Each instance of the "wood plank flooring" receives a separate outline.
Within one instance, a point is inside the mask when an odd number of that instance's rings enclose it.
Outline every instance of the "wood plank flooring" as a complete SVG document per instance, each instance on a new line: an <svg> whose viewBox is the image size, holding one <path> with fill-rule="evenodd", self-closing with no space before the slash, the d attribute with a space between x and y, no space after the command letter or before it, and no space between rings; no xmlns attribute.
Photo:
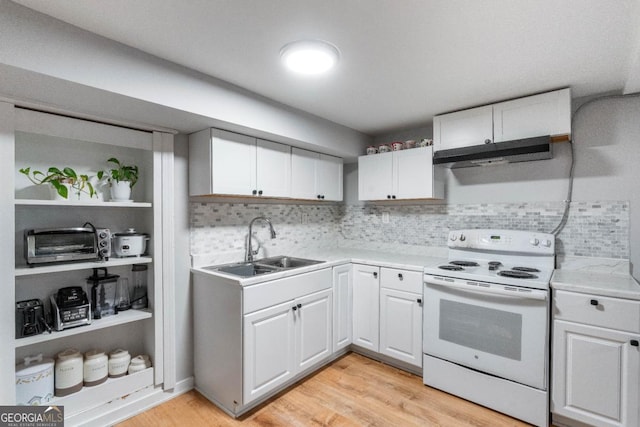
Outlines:
<svg viewBox="0 0 640 427"><path fill-rule="evenodd" d="M423 426L523 427L529 425L515 419L432 388L423 385L421 377L413 375L354 353L350 353L289 388L239 419L235 420L223 412L196 391L191 391L119 424L120 427L211 426Z"/></svg>

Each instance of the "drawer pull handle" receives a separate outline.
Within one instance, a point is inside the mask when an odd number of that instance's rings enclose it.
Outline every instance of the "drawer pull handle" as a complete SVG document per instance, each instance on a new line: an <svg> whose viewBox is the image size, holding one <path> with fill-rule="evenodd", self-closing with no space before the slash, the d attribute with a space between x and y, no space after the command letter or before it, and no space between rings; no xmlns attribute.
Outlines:
<svg viewBox="0 0 640 427"><path fill-rule="evenodd" d="M378 273L376 272L374 272L373 275L374 278L377 278L378 277Z"/></svg>
<svg viewBox="0 0 640 427"><path fill-rule="evenodd" d="M403 280L403 276L400 272L398 275L399 280L403 281L401 280Z"/></svg>
<svg viewBox="0 0 640 427"><path fill-rule="evenodd" d="M630 345L637 347L639 346L639 341L637 340L631 340L630 343Z"/></svg>
<svg viewBox="0 0 640 427"><path fill-rule="evenodd" d="M591 298L590 303L593 306L597 306L599 305L598 300L594 299L592 299Z"/></svg>

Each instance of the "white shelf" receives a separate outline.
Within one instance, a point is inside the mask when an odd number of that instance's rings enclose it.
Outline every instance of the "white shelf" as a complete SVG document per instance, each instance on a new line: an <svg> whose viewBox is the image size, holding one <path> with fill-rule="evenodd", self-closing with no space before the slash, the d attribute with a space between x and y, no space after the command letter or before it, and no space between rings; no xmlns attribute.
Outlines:
<svg viewBox="0 0 640 427"><path fill-rule="evenodd" d="M152 207L152 202L122 202L100 201L97 200L93 201L72 201L50 200L28 199L15 199L15 205L34 206L47 206L70 207L112 207L135 208L147 208Z"/></svg>
<svg viewBox="0 0 640 427"><path fill-rule="evenodd" d="M100 319L94 319L90 325L80 326L60 331L54 331L50 333L45 333L28 337L15 339L15 347L17 348L66 337L81 334L128 323L150 318L152 317L152 312L145 310L137 310L131 309L117 313L119 314L108 316Z"/></svg>
<svg viewBox="0 0 640 427"><path fill-rule="evenodd" d="M118 378L110 378L102 384L91 387L84 387L78 392L67 396L54 398L49 404L54 405L61 405L65 406L65 418L83 411L89 410L103 404L125 396L144 388L153 386L153 368L149 368L134 374L128 375Z"/></svg>
<svg viewBox="0 0 640 427"><path fill-rule="evenodd" d="M109 267L151 263L154 260L150 257L128 257L124 258L112 258L107 261L78 262L62 264L35 266L31 267L27 266L17 266L15 269L15 276L26 276L61 272L82 270L96 268L107 268Z"/></svg>

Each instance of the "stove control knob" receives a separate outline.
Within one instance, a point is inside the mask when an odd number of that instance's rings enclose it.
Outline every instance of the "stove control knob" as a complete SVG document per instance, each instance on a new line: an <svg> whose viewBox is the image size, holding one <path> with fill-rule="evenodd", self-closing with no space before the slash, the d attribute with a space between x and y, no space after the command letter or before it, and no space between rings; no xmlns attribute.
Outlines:
<svg viewBox="0 0 640 427"><path fill-rule="evenodd" d="M466 240L466 236L463 234L461 234L459 239L461 240L459 241L464 241Z"/></svg>
<svg viewBox="0 0 640 427"><path fill-rule="evenodd" d="M530 241L530 243L534 246L538 246L540 242L539 239L536 238L532 238Z"/></svg>
<svg viewBox="0 0 640 427"><path fill-rule="evenodd" d="M551 245L551 240L547 239L542 242L542 245L546 247L550 247Z"/></svg>

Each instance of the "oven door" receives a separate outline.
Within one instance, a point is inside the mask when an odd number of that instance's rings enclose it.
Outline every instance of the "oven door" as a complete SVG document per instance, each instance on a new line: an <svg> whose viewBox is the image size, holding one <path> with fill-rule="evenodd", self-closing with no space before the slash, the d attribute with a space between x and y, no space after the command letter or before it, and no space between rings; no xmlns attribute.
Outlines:
<svg viewBox="0 0 640 427"><path fill-rule="evenodd" d="M427 354L486 373L544 390L547 388L548 333L548 291L522 288L435 276L424 274L424 300L423 351Z"/></svg>

